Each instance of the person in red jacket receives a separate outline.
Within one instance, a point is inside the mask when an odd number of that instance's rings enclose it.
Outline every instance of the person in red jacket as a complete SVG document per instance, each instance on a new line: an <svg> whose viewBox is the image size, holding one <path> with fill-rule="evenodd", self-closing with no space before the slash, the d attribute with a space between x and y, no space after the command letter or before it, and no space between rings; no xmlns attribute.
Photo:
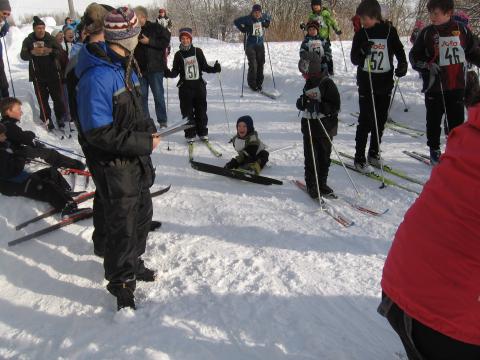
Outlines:
<svg viewBox="0 0 480 360"><path fill-rule="evenodd" d="M420 196L408 211L397 232L384 266L381 284L383 292L379 312L387 318L390 324L400 337L410 360L449 359L476 360L480 359L480 180L480 157L477 152L480 141L480 89L478 77L473 71L467 75L466 102L468 109L468 121L453 130L449 136L446 150L439 164L433 170L430 179Z"/></svg>

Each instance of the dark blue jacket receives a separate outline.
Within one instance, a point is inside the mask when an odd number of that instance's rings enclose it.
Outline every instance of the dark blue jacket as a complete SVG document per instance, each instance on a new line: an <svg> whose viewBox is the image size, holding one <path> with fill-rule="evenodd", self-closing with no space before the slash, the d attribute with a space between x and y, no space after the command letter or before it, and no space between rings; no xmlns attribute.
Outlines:
<svg viewBox="0 0 480 360"><path fill-rule="evenodd" d="M136 86L130 90L126 89L125 70L121 59L103 43L96 43L85 46L80 50L75 72L79 80L77 87L77 100L80 131L86 146L82 146L86 156L103 162L122 157L149 157L152 151L152 140L151 135L155 130L155 126L152 122L145 119L141 106L138 76L132 71L132 83Z"/></svg>
<svg viewBox="0 0 480 360"><path fill-rule="evenodd" d="M238 29L240 31L246 35L246 47L251 47L257 45L263 45L264 41L264 29L269 27L271 18L268 14L262 14L261 18L258 20L251 15L241 17L234 20L234 24ZM260 36L255 36L253 33L253 24L260 22L262 26L263 34Z"/></svg>
<svg viewBox="0 0 480 360"><path fill-rule="evenodd" d="M9 30L10 25L5 20L5 23L1 29L0 30L0 38L5 37ZM3 57L3 44L1 40L0 42L0 59L4 58Z"/></svg>

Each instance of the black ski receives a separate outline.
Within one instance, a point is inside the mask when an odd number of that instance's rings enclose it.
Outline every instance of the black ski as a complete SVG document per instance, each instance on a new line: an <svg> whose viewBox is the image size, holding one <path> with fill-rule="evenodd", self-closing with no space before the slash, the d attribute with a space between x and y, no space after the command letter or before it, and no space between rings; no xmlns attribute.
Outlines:
<svg viewBox="0 0 480 360"><path fill-rule="evenodd" d="M27 226L40 220L44 219L53 215L60 212L60 210L56 209L51 209L47 211L16 226L15 229L17 231ZM95 192L93 191L94 192L90 192L82 194L75 198L74 201L78 204L79 204L88 200L94 197Z"/></svg>
<svg viewBox="0 0 480 360"><path fill-rule="evenodd" d="M265 185L270 185L274 184L278 185L282 185L284 183L282 181L272 178L256 175L251 174L237 170L226 169L222 167L217 166L205 163L197 162L198 161L190 161L192 168L193 168L199 171L218 175L228 177L239 180Z"/></svg>
<svg viewBox="0 0 480 360"><path fill-rule="evenodd" d="M8 242L8 247L13 246L26 241L36 238L54 231L76 222L93 217L93 209L89 209L86 211L78 214L61 220L55 224L42 229L35 232L16 239ZM170 185L165 188L152 193L151 192L151 196L154 197L161 195L169 191L172 185Z"/></svg>
<svg viewBox="0 0 480 360"><path fill-rule="evenodd" d="M429 158L428 158L422 154L421 154L414 152L407 151L403 151L403 153L423 163L428 166L431 166L431 162L430 162Z"/></svg>

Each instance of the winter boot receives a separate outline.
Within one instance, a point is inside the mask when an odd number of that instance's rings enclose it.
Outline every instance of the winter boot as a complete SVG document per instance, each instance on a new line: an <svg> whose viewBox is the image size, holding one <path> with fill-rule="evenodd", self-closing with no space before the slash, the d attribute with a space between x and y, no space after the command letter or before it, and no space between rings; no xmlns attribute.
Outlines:
<svg viewBox="0 0 480 360"><path fill-rule="evenodd" d="M370 165L376 168L380 168L385 165L384 164L383 160L379 154L371 154L369 153L367 160Z"/></svg>
<svg viewBox="0 0 480 360"><path fill-rule="evenodd" d="M161 228L162 224L160 221L153 221L152 219L150 226L150 231L149 229L150 233L152 231L158 230L157 229Z"/></svg>
<svg viewBox="0 0 480 360"><path fill-rule="evenodd" d="M430 162L432 166L437 166L440 161L441 152L439 149L435 150L434 149L430 149Z"/></svg>
<svg viewBox="0 0 480 360"><path fill-rule="evenodd" d="M117 309L118 311L124 308L130 308L134 310L136 309L134 298L134 292L136 285L135 279L132 281L126 282L121 284L117 284L113 285L110 282L107 286L107 290L116 297L117 301Z"/></svg>
<svg viewBox="0 0 480 360"><path fill-rule="evenodd" d="M66 204L64 208L62 209L61 214L62 219L70 218L71 217L84 213L92 211L92 209L90 208L78 208L76 203L73 201L71 201Z"/></svg>
<svg viewBox="0 0 480 360"><path fill-rule="evenodd" d="M196 138L192 137L190 138L186 138L187 144L192 144L194 143L195 139Z"/></svg>
<svg viewBox="0 0 480 360"><path fill-rule="evenodd" d="M136 275L136 280L138 281L151 282L155 281L156 276L156 272L146 267L145 268L144 261L140 258L139 257L138 263L138 267Z"/></svg>
<svg viewBox="0 0 480 360"><path fill-rule="evenodd" d="M208 142L209 138L208 139L208 135L204 135L199 137L201 141L206 142Z"/></svg>
<svg viewBox="0 0 480 360"><path fill-rule="evenodd" d="M55 127L53 121L50 119L49 119L45 122L47 122L47 127L49 131L51 131L55 129Z"/></svg>
<svg viewBox="0 0 480 360"><path fill-rule="evenodd" d="M354 166L357 171L364 174L372 173L373 171L373 170L370 165L369 166L366 162L362 162L354 161Z"/></svg>
<svg viewBox="0 0 480 360"><path fill-rule="evenodd" d="M322 184L324 185L320 185L320 192L322 197L329 199L336 199L337 197L334 192L327 184Z"/></svg>

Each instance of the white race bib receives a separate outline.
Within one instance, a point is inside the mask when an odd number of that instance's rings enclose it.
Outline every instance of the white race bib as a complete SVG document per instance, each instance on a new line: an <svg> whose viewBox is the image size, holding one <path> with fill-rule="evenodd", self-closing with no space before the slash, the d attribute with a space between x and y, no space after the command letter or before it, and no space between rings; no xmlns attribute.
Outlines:
<svg viewBox="0 0 480 360"><path fill-rule="evenodd" d="M323 48L322 41L320 40L311 40L308 42L308 46L309 52L315 52L319 53L322 52Z"/></svg>
<svg viewBox="0 0 480 360"><path fill-rule="evenodd" d="M439 66L448 66L458 64L465 63L465 53L463 48L461 44L459 36L453 36L449 37L439 37Z"/></svg>
<svg viewBox="0 0 480 360"><path fill-rule="evenodd" d="M308 98L317 100L318 101L322 100L321 99L321 95L319 87L316 87L305 91L305 94Z"/></svg>
<svg viewBox="0 0 480 360"><path fill-rule="evenodd" d="M390 72L391 68L388 51L388 39L369 39L370 42L371 40L374 44L371 49L371 55L365 59L363 70L368 71L368 59L370 59L371 69L371 73L385 73Z"/></svg>
<svg viewBox="0 0 480 360"><path fill-rule="evenodd" d="M200 77L199 65L196 56L190 56L192 57L185 58L184 61L185 76L185 80L198 80Z"/></svg>
<svg viewBox="0 0 480 360"><path fill-rule="evenodd" d="M253 27L252 32L253 36L260 37L264 36L263 35L263 31L262 24L261 22L255 22L254 24L253 22Z"/></svg>

